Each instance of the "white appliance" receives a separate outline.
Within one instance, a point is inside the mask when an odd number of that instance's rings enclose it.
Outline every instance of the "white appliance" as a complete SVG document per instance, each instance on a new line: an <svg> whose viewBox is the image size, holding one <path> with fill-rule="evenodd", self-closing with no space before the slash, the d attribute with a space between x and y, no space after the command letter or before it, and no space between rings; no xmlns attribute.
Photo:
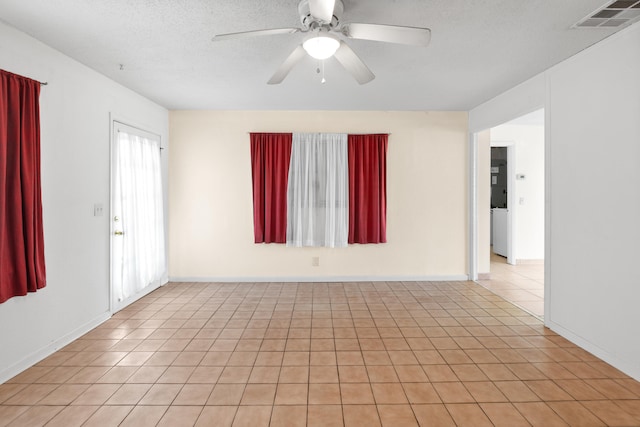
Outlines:
<svg viewBox="0 0 640 427"><path fill-rule="evenodd" d="M508 241L507 237L508 217L508 209L504 208L492 208L492 230L493 252L499 255L506 257L508 256Z"/></svg>

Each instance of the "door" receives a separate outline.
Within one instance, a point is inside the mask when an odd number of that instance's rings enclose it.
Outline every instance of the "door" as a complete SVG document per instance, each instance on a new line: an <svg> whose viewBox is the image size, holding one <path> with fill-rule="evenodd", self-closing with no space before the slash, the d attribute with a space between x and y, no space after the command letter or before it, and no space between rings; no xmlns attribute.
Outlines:
<svg viewBox="0 0 640 427"><path fill-rule="evenodd" d="M112 312L116 312L145 294L158 287L166 270L164 231L163 198L160 137L133 127L114 121L112 143L111 214L111 290Z"/></svg>
<svg viewBox="0 0 640 427"><path fill-rule="evenodd" d="M491 196L492 218L492 238L493 252L507 258L507 264L516 265L515 254L515 217L514 213L515 173L515 143L511 141L491 141Z"/></svg>

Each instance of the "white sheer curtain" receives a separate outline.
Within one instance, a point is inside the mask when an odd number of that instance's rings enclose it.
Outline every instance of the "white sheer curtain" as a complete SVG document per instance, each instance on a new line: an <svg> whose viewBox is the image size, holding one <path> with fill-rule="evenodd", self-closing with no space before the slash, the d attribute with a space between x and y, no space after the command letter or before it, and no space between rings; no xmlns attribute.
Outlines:
<svg viewBox="0 0 640 427"><path fill-rule="evenodd" d="M293 139L288 181L287 234L287 246L313 246L346 247L348 239L348 163L347 134L293 133Z"/></svg>
<svg viewBox="0 0 640 427"><path fill-rule="evenodd" d="M116 139L116 166L114 187L114 212L118 218L115 224L123 233L119 247L122 272L120 289L114 289L119 300L125 300L146 287L159 281L166 269L164 233L162 181L161 171L160 144L158 140L149 138L119 130Z"/></svg>

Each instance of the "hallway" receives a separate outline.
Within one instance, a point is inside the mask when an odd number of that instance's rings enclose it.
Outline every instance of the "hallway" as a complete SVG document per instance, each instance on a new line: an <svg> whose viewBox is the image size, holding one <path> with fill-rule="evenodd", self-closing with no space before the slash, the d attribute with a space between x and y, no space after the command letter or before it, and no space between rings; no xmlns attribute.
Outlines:
<svg viewBox="0 0 640 427"><path fill-rule="evenodd" d="M504 257L497 255L491 252L491 280L477 280L477 282L482 286L541 319L544 315L544 262L516 265L509 265Z"/></svg>

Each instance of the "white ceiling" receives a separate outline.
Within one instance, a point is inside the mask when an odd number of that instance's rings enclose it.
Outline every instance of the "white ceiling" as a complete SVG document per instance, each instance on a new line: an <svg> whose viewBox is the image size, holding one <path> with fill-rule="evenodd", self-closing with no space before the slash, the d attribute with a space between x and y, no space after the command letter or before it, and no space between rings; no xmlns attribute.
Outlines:
<svg viewBox="0 0 640 427"><path fill-rule="evenodd" d="M326 84L322 84L315 70L318 63L307 56L281 85L270 86L265 83L280 64L303 38L302 34L283 35L231 41L211 42L214 34L278 27L300 27L296 0L1 0L0 19L120 83L170 109L435 110L468 110L612 34L616 29L571 29L572 25L605 4L607 0L344 0L345 10L342 21L430 27L432 31L432 43L425 48L349 39L350 45L378 77L372 82L360 87L333 58L326 62Z"/></svg>

